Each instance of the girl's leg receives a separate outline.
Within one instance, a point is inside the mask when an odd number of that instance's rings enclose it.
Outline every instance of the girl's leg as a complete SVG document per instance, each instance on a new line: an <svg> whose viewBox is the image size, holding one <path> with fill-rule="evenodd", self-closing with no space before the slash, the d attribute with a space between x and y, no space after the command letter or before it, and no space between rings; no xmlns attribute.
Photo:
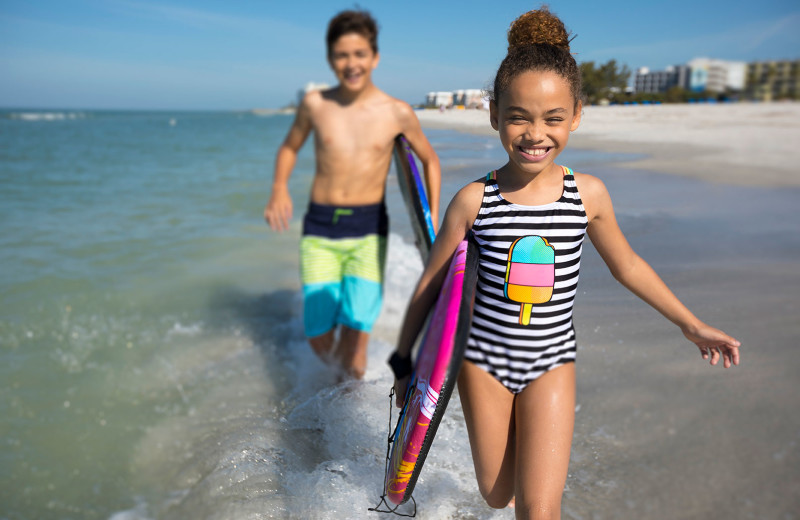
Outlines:
<svg viewBox="0 0 800 520"><path fill-rule="evenodd" d="M516 428L516 519L559 519L562 495L566 480L573 432L575 403L575 363L567 363L548 372L528 385L516 398L515 408Z"/></svg>
<svg viewBox="0 0 800 520"><path fill-rule="evenodd" d="M469 437L476 475L480 491L489 506L495 508L504 508L514 495L515 466L514 431L514 395L492 376L468 361L464 361L458 379L459 393Z"/></svg>

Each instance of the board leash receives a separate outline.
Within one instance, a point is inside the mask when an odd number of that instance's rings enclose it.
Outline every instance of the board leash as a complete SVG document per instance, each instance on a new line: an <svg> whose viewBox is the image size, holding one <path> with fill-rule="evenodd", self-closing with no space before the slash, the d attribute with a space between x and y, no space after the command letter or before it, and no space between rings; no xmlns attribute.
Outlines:
<svg viewBox="0 0 800 520"><path fill-rule="evenodd" d="M388 503L386 494L388 473L392 445L396 434L396 430L399 426L401 413L398 417L397 425L392 428L392 415L394 395L394 386L392 386L389 396L389 417L385 466L384 475L383 493L380 497L379 503L374 507L367 509L371 512L393 514L397 516L415 518L418 507L412 493L410 497L414 506L413 512L409 514L397 512L401 504L396 505L393 507Z"/></svg>

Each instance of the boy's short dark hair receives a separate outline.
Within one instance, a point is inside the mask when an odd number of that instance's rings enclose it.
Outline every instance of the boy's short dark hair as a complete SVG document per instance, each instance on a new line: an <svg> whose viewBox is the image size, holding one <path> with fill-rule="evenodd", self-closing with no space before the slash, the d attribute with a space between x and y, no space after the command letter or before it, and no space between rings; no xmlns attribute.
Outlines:
<svg viewBox="0 0 800 520"><path fill-rule="evenodd" d="M330 57L334 43L342 36L349 33L355 33L360 35L368 40L374 53L378 53L377 37L378 31L377 24L368 11L359 10L347 10L341 12L331 19L329 23L326 39L328 55Z"/></svg>

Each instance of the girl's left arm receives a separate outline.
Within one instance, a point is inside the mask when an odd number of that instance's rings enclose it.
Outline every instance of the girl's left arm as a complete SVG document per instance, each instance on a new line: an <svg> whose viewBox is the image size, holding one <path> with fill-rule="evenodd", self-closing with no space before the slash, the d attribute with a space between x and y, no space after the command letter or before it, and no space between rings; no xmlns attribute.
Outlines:
<svg viewBox="0 0 800 520"><path fill-rule="evenodd" d="M580 192L589 221L587 232L593 244L609 268L613 276L624 286L658 311L681 329L685 337L697 345L704 359L709 359L712 365L716 365L722 356L725 368L739 364L739 341L723 332L702 322L676 297L650 265L635 253L627 241L617 223L610 197L604 185L599 179L586 175L576 174Z"/></svg>

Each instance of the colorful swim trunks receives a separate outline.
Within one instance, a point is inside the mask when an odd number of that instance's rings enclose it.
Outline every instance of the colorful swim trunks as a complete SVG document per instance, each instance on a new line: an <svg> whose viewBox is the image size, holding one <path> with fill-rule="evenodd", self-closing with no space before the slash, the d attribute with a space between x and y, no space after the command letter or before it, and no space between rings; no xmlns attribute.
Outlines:
<svg viewBox="0 0 800 520"><path fill-rule="evenodd" d="M301 246L301 273L304 295L304 331L309 338L319 336L339 325L366 332L370 331L379 314L382 301L382 287L388 230L388 218L384 203L366 206L342 207L317 204L312 202L304 219Z"/></svg>

